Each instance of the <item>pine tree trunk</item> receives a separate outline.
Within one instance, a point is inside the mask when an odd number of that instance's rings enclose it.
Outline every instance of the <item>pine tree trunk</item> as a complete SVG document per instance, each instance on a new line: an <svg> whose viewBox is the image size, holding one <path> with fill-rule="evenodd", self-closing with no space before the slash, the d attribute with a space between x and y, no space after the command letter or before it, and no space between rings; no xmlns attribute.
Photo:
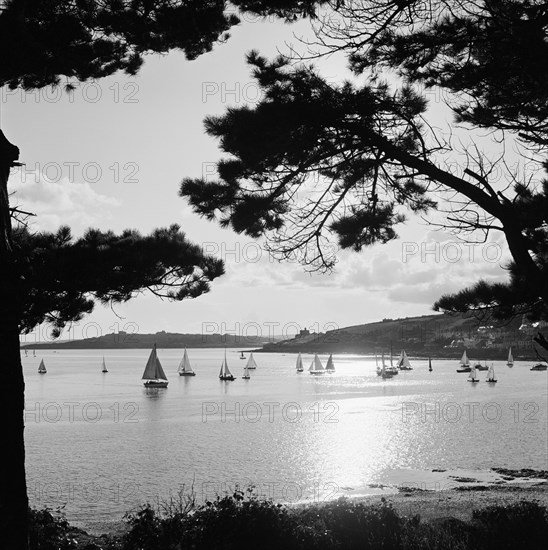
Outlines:
<svg viewBox="0 0 548 550"><path fill-rule="evenodd" d="M24 381L20 353L19 330L19 313L17 295L16 275L13 265L12 255L11 222L7 184L11 165L18 157L18 149L7 141L0 129L0 308L0 347L3 356L0 375L0 417L2 421L2 461L3 471L0 477L0 544L4 550L28 550L28 502L25 471L24 425Z"/></svg>

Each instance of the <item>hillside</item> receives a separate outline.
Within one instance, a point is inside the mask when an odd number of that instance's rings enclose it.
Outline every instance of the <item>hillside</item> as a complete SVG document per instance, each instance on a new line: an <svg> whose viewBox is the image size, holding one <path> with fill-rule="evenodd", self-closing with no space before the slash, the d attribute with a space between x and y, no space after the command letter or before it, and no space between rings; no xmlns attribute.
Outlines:
<svg viewBox="0 0 548 550"><path fill-rule="evenodd" d="M424 316L395 319L386 319L382 321L346 327L320 334L302 332L294 339L266 344L261 351L268 352L296 352L390 354L391 348L394 354L399 354L401 348L405 348L408 354L427 357L460 357L465 347L472 356L481 359L500 359L505 358L511 345L516 359L537 359L531 343L532 334L539 330L533 327L523 327L520 319L509 322L482 326L476 318L468 316L459 316L443 314L433 314Z"/></svg>
<svg viewBox="0 0 548 550"><path fill-rule="evenodd" d="M240 347L244 348L255 347L260 347L269 342L269 338L261 338L257 336L242 336L231 334L191 334L169 333L163 331L152 334L140 334L121 331L117 333L111 333L103 336L78 340L35 343L23 343L20 348L35 349L109 349L150 348L155 344L160 348L203 348L228 347Z"/></svg>

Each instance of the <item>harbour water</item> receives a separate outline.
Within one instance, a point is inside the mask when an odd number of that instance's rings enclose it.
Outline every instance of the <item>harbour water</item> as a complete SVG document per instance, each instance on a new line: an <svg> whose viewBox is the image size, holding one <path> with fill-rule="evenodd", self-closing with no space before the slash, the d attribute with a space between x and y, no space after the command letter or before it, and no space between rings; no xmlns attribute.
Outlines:
<svg viewBox="0 0 548 550"><path fill-rule="evenodd" d="M489 476L491 467L547 469L547 372L530 372L530 364L517 361L511 369L502 361L494 362L497 384L485 383L486 372L480 372L478 384L467 383L467 374L456 373L457 360L434 360L431 373L426 360L411 359L413 369L385 381L376 375L374 356L335 355L336 373L314 376L306 372L313 356L303 355L305 372L295 373L296 354L254 354L258 365L248 381L241 378L246 360L240 359L238 350L227 350L228 365L237 380L225 383L218 380L224 349L188 349L195 377L179 377L176 370L184 350L159 348L158 354L170 382L167 389L145 389L140 379L150 350L40 350L35 357L22 355L26 384L26 444L29 497L32 507L63 507L68 520L83 527L122 519L123 514L147 502L158 504L192 488L199 502L253 485L255 493L284 502L321 501L348 495L373 494L383 486L412 484L425 489L444 488L450 477L436 478L433 469L475 476ZM45 363L48 374L37 374L41 358ZM103 354L109 373L101 373Z"/></svg>

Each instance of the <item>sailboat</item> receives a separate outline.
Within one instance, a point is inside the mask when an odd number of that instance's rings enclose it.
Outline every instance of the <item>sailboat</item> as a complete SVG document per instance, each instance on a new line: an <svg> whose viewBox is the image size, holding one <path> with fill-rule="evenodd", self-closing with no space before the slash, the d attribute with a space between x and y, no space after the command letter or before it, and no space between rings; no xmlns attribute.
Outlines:
<svg viewBox="0 0 548 550"><path fill-rule="evenodd" d="M250 379L249 368L248 364L246 364L246 366L244 368L244 376L243 374L242 379L246 379L246 380Z"/></svg>
<svg viewBox="0 0 548 550"><path fill-rule="evenodd" d="M243 351L241 351L240 354L240 359L245 359L245 356Z"/></svg>
<svg viewBox="0 0 548 550"><path fill-rule="evenodd" d="M300 373L301 371L302 373L304 369L303 367L303 363L301 353L299 353L297 358L296 365L296 371Z"/></svg>
<svg viewBox="0 0 548 550"><path fill-rule="evenodd" d="M507 362L507 366L509 367L513 367L514 362L512 352L511 346L509 349Z"/></svg>
<svg viewBox="0 0 548 550"><path fill-rule="evenodd" d="M168 384L168 380L157 355L156 344L154 344L145 367L142 377L145 387L165 388Z"/></svg>
<svg viewBox="0 0 548 550"><path fill-rule="evenodd" d="M38 372L38 373L43 374L44 374L47 372L43 359L42 359L39 365Z"/></svg>
<svg viewBox="0 0 548 550"><path fill-rule="evenodd" d="M377 374L381 376L383 378L391 378L393 375L392 371L388 369L390 369L391 368L386 365L384 358L384 351L382 354L381 361L381 365L380 370L378 367L377 370Z"/></svg>
<svg viewBox="0 0 548 550"><path fill-rule="evenodd" d="M24 353L25 351L25 356L28 356L28 352L25 348Z"/></svg>
<svg viewBox="0 0 548 550"><path fill-rule="evenodd" d="M36 357L36 353L34 349L33 350L33 357Z"/></svg>
<svg viewBox="0 0 548 550"><path fill-rule="evenodd" d="M486 362L485 363L483 366L479 360L475 365L476 370L479 371L487 371L489 368Z"/></svg>
<svg viewBox="0 0 548 550"><path fill-rule="evenodd" d="M382 367L379 365L378 358L377 354L375 352L375 360L376 368L376 372L378 376L381 376L382 372Z"/></svg>
<svg viewBox="0 0 548 550"><path fill-rule="evenodd" d="M247 368L251 370L253 370L257 368L257 365L254 359L253 354L251 351L246 367Z"/></svg>
<svg viewBox="0 0 548 550"><path fill-rule="evenodd" d="M196 373L193 370L190 363L187 352L186 348L185 348L183 357L180 363L178 368L178 372L180 376L195 376Z"/></svg>
<svg viewBox="0 0 548 550"><path fill-rule="evenodd" d="M461 367L461 368L456 371L460 373L465 372L471 372L471 368L472 368L469 363L469 359L468 358L465 350L460 361Z"/></svg>
<svg viewBox="0 0 548 550"><path fill-rule="evenodd" d="M406 350L402 350L400 357L398 361L398 368L401 370L413 370L410 363L409 359L405 351Z"/></svg>
<svg viewBox="0 0 548 550"><path fill-rule="evenodd" d="M529 370L534 371L544 371L548 369L548 365L547 365L544 363L537 363Z"/></svg>
<svg viewBox="0 0 548 550"><path fill-rule="evenodd" d="M232 375L228 367L226 356L226 350L225 348L225 353L223 363L222 363L219 375L219 379L222 380L228 381L232 381L236 378Z"/></svg>
<svg viewBox="0 0 548 550"><path fill-rule="evenodd" d="M332 354L330 354L325 368L326 370L326 372L331 372L329 373L335 372L335 367L333 361Z"/></svg>
<svg viewBox="0 0 548 550"><path fill-rule="evenodd" d="M312 362L309 368L310 375L311 374L323 374L326 372L317 354L318 353L316 353Z"/></svg>
<svg viewBox="0 0 548 550"><path fill-rule="evenodd" d="M493 364L491 364L491 365L489 368L486 380L489 383L496 383L497 381L495 377L494 368Z"/></svg>
<svg viewBox="0 0 548 550"><path fill-rule="evenodd" d="M429 372L432 372L433 371L431 358L429 356L429 361L428 359L429 363Z"/></svg>
<svg viewBox="0 0 548 550"><path fill-rule="evenodd" d="M479 382L479 380L477 377L476 369L475 366L472 366L470 370L470 375L469 373L468 381L474 383Z"/></svg>
<svg viewBox="0 0 548 550"><path fill-rule="evenodd" d="M107 373L108 371L106 365L104 356L103 355L102 366L102 371L100 372L104 373Z"/></svg>

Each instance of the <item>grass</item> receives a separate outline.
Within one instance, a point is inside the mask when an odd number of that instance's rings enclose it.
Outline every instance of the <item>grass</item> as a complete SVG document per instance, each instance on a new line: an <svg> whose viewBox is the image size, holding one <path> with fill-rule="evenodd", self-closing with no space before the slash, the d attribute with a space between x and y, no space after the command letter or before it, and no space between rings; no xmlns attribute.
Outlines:
<svg viewBox="0 0 548 550"><path fill-rule="evenodd" d="M376 505L369 505L343 498L329 503L293 508L257 498L249 488L245 493L241 491L198 505L193 494L183 495L157 506L145 505L137 512L126 516L129 531L122 537L84 538L85 533L71 527L65 520L60 510L54 513L50 510L31 511L31 550L165 550L249 550L253 549L312 550L469 550L544 549L548 534L548 509L534 502L522 501L507 506L491 506L473 511L470 522L448 517L424 523L419 516L408 517L400 515L386 502Z"/></svg>

